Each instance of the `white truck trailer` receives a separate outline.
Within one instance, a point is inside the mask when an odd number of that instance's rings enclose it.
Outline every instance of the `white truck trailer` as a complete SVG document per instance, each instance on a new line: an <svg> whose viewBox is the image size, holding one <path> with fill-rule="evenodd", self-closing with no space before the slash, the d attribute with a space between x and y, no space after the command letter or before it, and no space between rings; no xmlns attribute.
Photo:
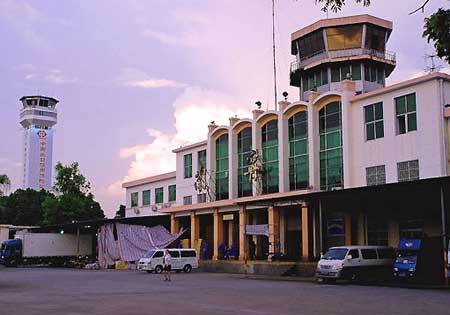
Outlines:
<svg viewBox="0 0 450 315"><path fill-rule="evenodd" d="M40 263L45 264L49 263L56 264L63 264L71 259L81 256L89 256L93 254L93 243L92 235L78 234L42 233L17 232L14 240L7 240L2 243L1 252L0 263L7 265L28 264L33 264Z"/></svg>

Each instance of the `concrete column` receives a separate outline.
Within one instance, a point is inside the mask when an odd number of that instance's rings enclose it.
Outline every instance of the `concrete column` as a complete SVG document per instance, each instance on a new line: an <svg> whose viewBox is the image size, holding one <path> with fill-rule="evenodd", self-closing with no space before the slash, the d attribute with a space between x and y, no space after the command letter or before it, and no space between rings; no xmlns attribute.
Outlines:
<svg viewBox="0 0 450 315"><path fill-rule="evenodd" d="M301 210L301 223L302 243L302 260L307 261L308 261L310 257L309 238L309 217L308 208L306 207L302 207Z"/></svg>
<svg viewBox="0 0 450 315"><path fill-rule="evenodd" d="M269 236L269 253L275 253L280 251L280 220L279 209L276 208L272 206L271 205L268 209L268 214ZM271 261L271 255L269 255L268 260Z"/></svg>
<svg viewBox="0 0 450 315"><path fill-rule="evenodd" d="M357 236L358 234L357 241L357 245L366 245L366 217L364 213L362 212L361 211L358 215L358 225Z"/></svg>
<svg viewBox="0 0 450 315"><path fill-rule="evenodd" d="M278 117L278 156L279 162L278 160L279 166L279 192L285 192L289 191L289 173L288 160L289 156L288 125L288 121L282 113L281 111Z"/></svg>
<svg viewBox="0 0 450 315"><path fill-rule="evenodd" d="M286 253L286 237L285 239L286 231L286 211L281 211L280 209L280 252L284 254Z"/></svg>
<svg viewBox="0 0 450 315"><path fill-rule="evenodd" d="M351 219L351 215L349 211L347 210L345 210L344 215L344 244L347 245L352 245L352 234Z"/></svg>
<svg viewBox="0 0 450 315"><path fill-rule="evenodd" d="M209 124L208 127L207 147L206 152L206 169L212 178L210 183L207 184L214 186L215 176L216 161L215 152L215 141L211 136L214 129L218 126L214 124ZM211 200L207 193L207 201L213 201L214 201L215 197L212 193L211 199L214 199L212 200ZM214 188L211 190L215 191L215 187L211 187ZM209 180L209 178L206 179Z"/></svg>
<svg viewBox="0 0 450 315"><path fill-rule="evenodd" d="M314 107L312 103L320 94L316 92L310 92L308 95L309 99L308 110L308 146L309 182L309 186L315 189L320 189L320 176L319 172L320 168L319 151L320 147L319 138L319 128L317 127L319 122L319 118L318 111Z"/></svg>
<svg viewBox="0 0 450 315"><path fill-rule="evenodd" d="M258 151L261 156L262 152L261 147L262 146L261 139L261 129L257 123L256 122L257 118L262 114L265 112L261 110L253 110L252 112L253 116L252 127L252 150L258 150ZM253 182L252 184L253 196L261 195L262 191L262 187L257 183Z"/></svg>
<svg viewBox="0 0 450 315"><path fill-rule="evenodd" d="M191 245L190 243L191 248L196 248L200 233L200 226L199 217L194 214L196 213L192 212L191 215ZM198 253L199 255L201 254L199 253Z"/></svg>
<svg viewBox="0 0 450 315"><path fill-rule="evenodd" d="M171 226L171 233L174 234L178 233L179 231L179 222L178 218L176 218L174 214L171 214L171 222L170 220Z"/></svg>
<svg viewBox="0 0 450 315"><path fill-rule="evenodd" d="M246 206L242 206L240 210L239 211L239 260L245 260L247 257L247 247L246 243L245 226L247 223L247 219Z"/></svg>
<svg viewBox="0 0 450 315"><path fill-rule="evenodd" d="M342 130L343 152L343 162L344 184L344 188L348 188L352 187L351 168L351 145L352 141L351 139L352 131L350 103L350 99L354 97L356 92L356 88L355 81L347 80L341 81L342 95L341 103L342 115Z"/></svg>
<svg viewBox="0 0 450 315"><path fill-rule="evenodd" d="M220 258L219 251L219 245L223 243L223 225L222 214L218 212L218 209L215 209L213 215L214 240L213 243L214 248L213 251L213 260L217 260Z"/></svg>
<svg viewBox="0 0 450 315"><path fill-rule="evenodd" d="M396 248L398 247L399 239L399 225L397 221L391 219L388 223L388 245L394 248Z"/></svg>

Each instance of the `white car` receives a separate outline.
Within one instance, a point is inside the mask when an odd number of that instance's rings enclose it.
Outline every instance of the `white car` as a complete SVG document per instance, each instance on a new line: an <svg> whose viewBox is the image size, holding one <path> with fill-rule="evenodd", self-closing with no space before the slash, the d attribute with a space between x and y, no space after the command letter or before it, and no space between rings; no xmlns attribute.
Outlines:
<svg viewBox="0 0 450 315"><path fill-rule="evenodd" d="M176 248L172 249L168 249L171 256L171 270L181 271L181 270L187 273L191 272L193 268L194 269L198 268L198 257L195 249L187 249L183 248L181 249ZM137 269L140 270L149 272L162 273L164 266L163 262L164 250L156 250L154 251L150 251L144 255L144 257L139 260Z"/></svg>
<svg viewBox="0 0 450 315"><path fill-rule="evenodd" d="M391 270L395 257L395 252L391 247L383 246L342 246L340 247L332 247L322 256L318 263L316 273L316 277L324 282L333 282L337 279L360 280L368 278L379 278L385 276L390 276Z"/></svg>

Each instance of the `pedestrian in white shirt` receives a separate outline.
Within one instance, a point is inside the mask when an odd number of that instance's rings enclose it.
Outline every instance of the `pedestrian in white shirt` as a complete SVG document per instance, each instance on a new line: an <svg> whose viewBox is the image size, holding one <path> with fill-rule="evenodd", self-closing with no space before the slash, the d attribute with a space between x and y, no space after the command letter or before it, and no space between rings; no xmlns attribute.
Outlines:
<svg viewBox="0 0 450 315"><path fill-rule="evenodd" d="M164 281L171 281L171 256L169 251L165 249L165 253L163 257L164 273Z"/></svg>

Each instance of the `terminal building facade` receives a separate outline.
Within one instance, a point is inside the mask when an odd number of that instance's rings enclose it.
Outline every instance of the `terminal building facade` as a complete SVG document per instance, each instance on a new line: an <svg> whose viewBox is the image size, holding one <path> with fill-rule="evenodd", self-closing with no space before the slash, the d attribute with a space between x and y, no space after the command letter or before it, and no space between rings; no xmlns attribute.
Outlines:
<svg viewBox="0 0 450 315"><path fill-rule="evenodd" d="M392 22L366 15L342 18L321 20L292 34L292 54L296 57L291 66L291 85L299 87L299 101L280 100L277 110L253 110L249 118L231 117L228 125L209 125L205 141L175 149L176 171L158 181L158 176L122 184L127 194L126 216L147 216L155 214L169 214L172 231L178 231L181 227L189 229L188 237L194 247L200 239L208 244L209 251L203 258L222 259L224 247L235 248L237 259L273 260L277 256L291 261L316 259L329 246L359 244L396 246L401 237L446 237L450 174L450 76L442 73L433 73L385 87L385 80L396 66L395 54L386 52L387 41L392 30ZM150 187L177 196L166 206L166 201L144 205L144 194Z"/></svg>

